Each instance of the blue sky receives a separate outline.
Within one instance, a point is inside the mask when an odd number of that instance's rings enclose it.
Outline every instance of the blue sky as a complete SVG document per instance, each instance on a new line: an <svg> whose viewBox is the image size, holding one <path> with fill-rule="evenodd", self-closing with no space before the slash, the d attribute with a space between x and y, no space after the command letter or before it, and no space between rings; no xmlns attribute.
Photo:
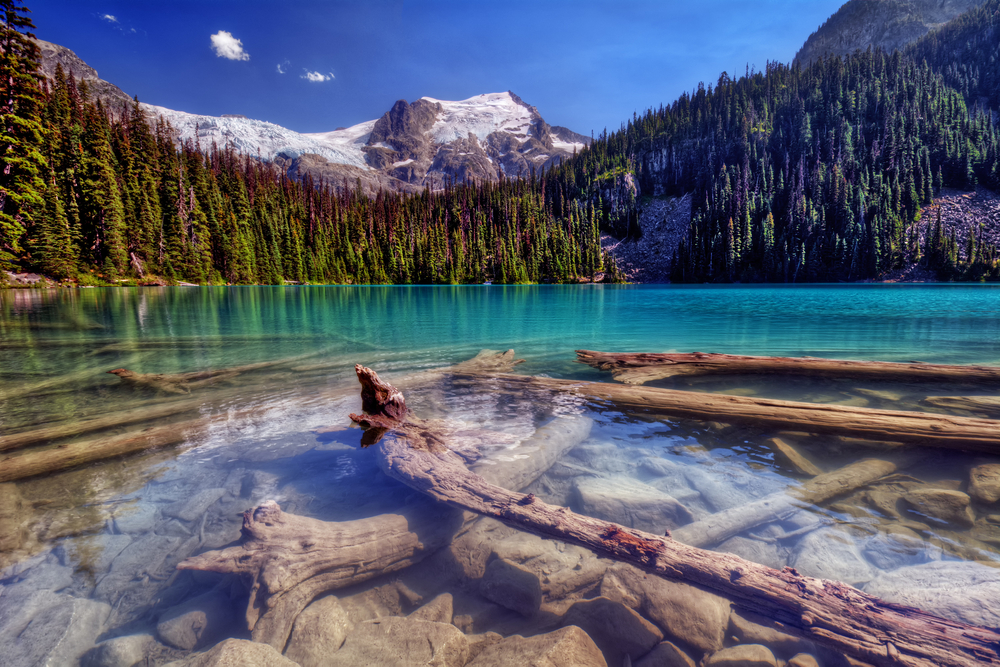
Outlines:
<svg viewBox="0 0 1000 667"><path fill-rule="evenodd" d="M39 37L71 48L109 81L142 101L184 111L213 115L236 113L268 121L302 132L326 131L382 116L398 98L412 101L423 96L456 101L487 92L511 90L536 107L550 124L563 125L585 134L616 128L635 112L668 103L700 82L713 83L723 70L736 76L749 66L762 70L768 60L788 63L809 34L840 6L843 0L724 0L637 2L544 1L492 2L485 0L419 2L393 0L357 1L241 0L156 1L26 0Z"/></svg>

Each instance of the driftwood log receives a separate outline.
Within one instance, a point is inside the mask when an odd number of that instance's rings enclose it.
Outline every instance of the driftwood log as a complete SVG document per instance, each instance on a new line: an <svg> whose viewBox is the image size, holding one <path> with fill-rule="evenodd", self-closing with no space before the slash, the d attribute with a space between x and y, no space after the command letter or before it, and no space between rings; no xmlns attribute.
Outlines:
<svg viewBox="0 0 1000 667"><path fill-rule="evenodd" d="M521 394L528 393L573 395L603 407L659 415L769 427L786 431L830 434L886 442L923 444L935 447L996 453L1000 451L1000 420L996 420L908 411L899 411L790 401L607 383L586 382L500 373L492 375L490 379L502 381L501 390ZM454 374L460 379L463 374L459 371ZM479 378L471 376L470 381L477 382Z"/></svg>
<svg viewBox="0 0 1000 667"><path fill-rule="evenodd" d="M266 503L244 514L241 545L209 552L184 560L177 568L239 574L248 582L251 593L245 618L253 639L283 650L297 614L322 593L360 583L379 575L403 569L450 543L455 534L478 516L422 499L397 514L385 514L369 519L332 523L285 513L273 502ZM526 455L500 465L490 465L476 454L485 445L496 445L499 439L515 444L506 434L488 432L441 420L424 424L456 445L463 462L471 460L492 482L515 489L523 488L543 474L553 462L589 436L591 419L581 416L555 420L537 430L534 435L507 452ZM389 412L397 394L403 409L402 394L373 391L362 400L370 407L384 402Z"/></svg>
<svg viewBox="0 0 1000 667"><path fill-rule="evenodd" d="M893 460L865 459L848 465L836 471L820 475L803 483L800 487L776 493L752 502L715 513L701 520L680 527L672 531L673 538L688 545L706 548L715 546L729 538L762 524L781 519L799 509L822 504L834 498L844 495L894 473L910 464L916 459L915 455L903 452Z"/></svg>
<svg viewBox="0 0 1000 667"><path fill-rule="evenodd" d="M885 602L841 583L801 576L792 567L779 571L731 555L706 551L680 542L574 513L563 507L551 506L532 496L500 488L467 469L463 458L448 448L446 440L433 432L427 423L408 414L402 394L380 380L372 370L359 366L355 370L368 397L388 396L386 406L378 405L377 398L366 402L368 414L351 416L358 423L376 431L378 463L388 475L449 506L492 517L514 527L546 537L584 546L599 554L634 565L661 576L698 585L728 597L737 607L774 619L807 639L877 665L956 666L1000 664L1000 631L949 621L910 607Z"/></svg>
<svg viewBox="0 0 1000 667"><path fill-rule="evenodd" d="M144 423L154 420L194 411L204 405L204 401L198 400L178 400L158 405L150 405L110 413L97 417L79 420L67 420L52 426L29 430L0 437L0 452L9 451L39 445L43 445L55 440L118 427Z"/></svg>
<svg viewBox="0 0 1000 667"><path fill-rule="evenodd" d="M806 357L774 357L733 355L695 352L691 353L609 353L584 350L576 350L578 361L602 370L610 370L614 379L629 384L640 385L650 381L686 375L731 374L805 375L875 380L916 381L950 381L954 382L1000 384L1000 367L948 365L843 360Z"/></svg>

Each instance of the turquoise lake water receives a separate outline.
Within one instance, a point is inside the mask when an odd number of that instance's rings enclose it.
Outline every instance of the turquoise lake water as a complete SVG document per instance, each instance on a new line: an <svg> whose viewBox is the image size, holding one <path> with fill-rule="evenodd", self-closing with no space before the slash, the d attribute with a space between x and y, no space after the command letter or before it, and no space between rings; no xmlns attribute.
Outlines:
<svg viewBox="0 0 1000 667"><path fill-rule="evenodd" d="M178 560L238 540L241 512L268 498L288 511L333 521L393 512L413 494L378 472L345 416L359 407L354 363L368 365L391 379L469 359L482 349L515 349L521 374L610 382L610 375L575 362L575 349L615 352L708 352L1000 366L1000 285L868 285L793 286L327 286L0 290L0 503L16 504L24 518L16 527L0 512L0 646L26 631L11 620L12 605L50 593L54 604L85 600L102 619L100 638L133 632L156 633L155 620L164 609L216 584L175 574ZM766 444L773 431L622 414L577 401L532 402L505 391L445 385L406 397L420 414L467 421L523 439L555 416L587 417L595 423L588 440L565 456L565 466L528 487L545 501L588 512L587 478L637 485L635 493L670 493L697 518L800 484L804 478ZM937 521L901 505L899 517L861 492L832 505L807 508L807 519L775 521L717 547L777 567L791 564L804 573L861 585L904 567L942 562L1000 565L1000 508L974 504L976 526L971 529ZM996 396L995 387L868 384L809 378L712 377L660 382L674 388L888 409L946 411L925 401L928 395ZM130 419L38 442L25 451L47 451L174 425L184 437L179 445L3 484L4 465L3 438L45 428L62 429L128 413ZM899 499L919 487L967 491L970 468L1000 457L930 450L904 476L877 487ZM866 445L801 434L795 445L827 472L881 451ZM230 374L191 376L180 384L133 386L106 372L119 367L147 375L233 370ZM43 638L18 644L14 664L31 664L48 650ZM844 552L817 551L809 536L834 532L845 540ZM148 656L151 665L184 656L182 649L163 647ZM195 517L190 498L210 498ZM1000 418L1000 413L973 414L959 410L954 414Z"/></svg>

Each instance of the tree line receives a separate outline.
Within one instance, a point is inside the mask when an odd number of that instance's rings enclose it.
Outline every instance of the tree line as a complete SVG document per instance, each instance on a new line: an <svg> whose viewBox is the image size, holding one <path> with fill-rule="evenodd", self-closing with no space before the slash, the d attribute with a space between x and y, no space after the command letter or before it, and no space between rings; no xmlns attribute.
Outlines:
<svg viewBox="0 0 1000 667"><path fill-rule="evenodd" d="M0 0L5 16L2 57L4 169L0 179L0 265L9 269L38 270L54 278L89 283L161 280L207 284L289 283L420 284L567 282L620 279L619 271L600 247L601 207L577 203L553 215L553 202L541 179L505 179L482 183L446 183L444 189L413 194L382 191L369 197L358 184L294 181L276 167L228 147L176 141L173 129L161 117L149 118L138 103L111 110L58 65L51 81L39 75L38 54L24 7L14 0Z"/></svg>

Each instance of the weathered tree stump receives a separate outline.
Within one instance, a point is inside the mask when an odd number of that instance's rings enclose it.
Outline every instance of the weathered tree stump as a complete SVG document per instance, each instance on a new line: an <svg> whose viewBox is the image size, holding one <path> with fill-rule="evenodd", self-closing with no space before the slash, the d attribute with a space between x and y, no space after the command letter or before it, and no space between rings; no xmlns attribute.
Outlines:
<svg viewBox="0 0 1000 667"><path fill-rule="evenodd" d="M584 546L603 556L627 562L664 577L699 585L728 597L737 607L779 621L792 631L815 642L878 665L963 666L1000 663L1000 631L949 621L910 607L885 602L841 583L801 576L792 567L779 571L731 555L706 551L680 542L574 513L563 507L551 506L534 497L498 487L466 468L463 458L447 447L447 441L427 428L427 424L407 413L401 395L393 395L392 413L404 415L396 420L377 406L371 415L352 415L352 419L377 431L379 464L387 474L449 506L481 514L535 534ZM361 385L387 391L373 370L356 367Z"/></svg>
<svg viewBox="0 0 1000 667"><path fill-rule="evenodd" d="M947 365L843 360L806 357L775 357L734 355L696 352L692 353L609 353L584 350L576 350L578 361L602 370L611 370L614 379L629 384L640 385L650 381L685 375L738 374L798 375L901 381L950 381L954 382L1000 384L1000 367Z"/></svg>

